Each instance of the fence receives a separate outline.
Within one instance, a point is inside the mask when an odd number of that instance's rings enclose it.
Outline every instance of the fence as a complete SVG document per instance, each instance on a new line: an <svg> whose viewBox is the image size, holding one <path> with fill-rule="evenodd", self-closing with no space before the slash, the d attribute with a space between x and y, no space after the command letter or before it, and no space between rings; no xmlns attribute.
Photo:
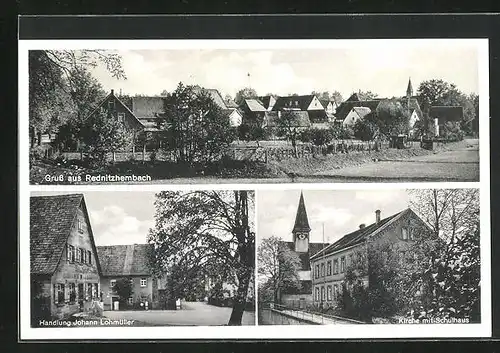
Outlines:
<svg viewBox="0 0 500 353"><path fill-rule="evenodd" d="M315 325L338 324L366 324L364 322L344 317L324 313L309 309L290 307L289 305L285 305L261 302L258 307L258 314L259 324L284 325L298 325L310 324Z"/></svg>
<svg viewBox="0 0 500 353"><path fill-rule="evenodd" d="M312 158L320 156L361 152L374 152L383 149L389 148L389 142L367 142L347 140L348 141L337 141L325 146L317 146L306 144L297 145L295 149L291 146L276 147L272 146L261 147L237 146L231 146L228 152L229 157L234 160L244 160L259 161L267 163L272 160L280 161L291 158Z"/></svg>

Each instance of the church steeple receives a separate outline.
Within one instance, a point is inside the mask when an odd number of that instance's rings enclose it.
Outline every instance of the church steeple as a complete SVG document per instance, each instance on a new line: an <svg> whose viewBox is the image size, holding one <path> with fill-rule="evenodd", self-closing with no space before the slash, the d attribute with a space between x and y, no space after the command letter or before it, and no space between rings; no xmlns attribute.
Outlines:
<svg viewBox="0 0 500 353"><path fill-rule="evenodd" d="M303 232L310 232L311 229L309 225L308 220L303 194L302 191L301 193L297 210L295 222L292 232L292 233Z"/></svg>
<svg viewBox="0 0 500 353"><path fill-rule="evenodd" d="M411 80L411 76L409 79L407 88L406 92L406 96L409 98L413 96L413 90Z"/></svg>

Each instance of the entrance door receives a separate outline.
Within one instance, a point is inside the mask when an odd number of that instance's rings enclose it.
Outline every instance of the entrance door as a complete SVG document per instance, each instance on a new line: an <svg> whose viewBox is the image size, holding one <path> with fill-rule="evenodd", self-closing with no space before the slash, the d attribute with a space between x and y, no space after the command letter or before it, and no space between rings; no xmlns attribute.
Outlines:
<svg viewBox="0 0 500 353"><path fill-rule="evenodd" d="M83 310L84 292L84 285L83 283L79 283L78 286L78 301L81 312Z"/></svg>
<svg viewBox="0 0 500 353"><path fill-rule="evenodd" d="M111 310L119 310L119 297L113 297L111 298L112 306Z"/></svg>

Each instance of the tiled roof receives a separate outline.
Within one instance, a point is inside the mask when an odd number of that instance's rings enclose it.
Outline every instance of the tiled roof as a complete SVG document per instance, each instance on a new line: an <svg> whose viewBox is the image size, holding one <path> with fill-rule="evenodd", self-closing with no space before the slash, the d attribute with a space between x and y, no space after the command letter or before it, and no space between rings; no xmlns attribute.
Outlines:
<svg viewBox="0 0 500 353"><path fill-rule="evenodd" d="M305 112L311 103L315 96L313 95L299 95L297 96L293 96L279 97L276 101L272 109L273 111L277 111L282 110L288 108L297 108Z"/></svg>
<svg viewBox="0 0 500 353"><path fill-rule="evenodd" d="M371 109L367 107L353 107L353 110L362 118L367 115L371 112Z"/></svg>
<svg viewBox="0 0 500 353"><path fill-rule="evenodd" d="M459 106L431 106L429 110L429 116L431 119L438 118L438 122L441 124L452 121L457 122L463 120L463 107Z"/></svg>
<svg viewBox="0 0 500 353"><path fill-rule="evenodd" d="M374 223L347 234L332 244L325 248L325 255L332 253L351 246L359 244L363 242L372 234L395 219L400 215L410 210L409 208L388 217L380 220L378 224ZM315 255L318 256L324 252L320 251Z"/></svg>
<svg viewBox="0 0 500 353"><path fill-rule="evenodd" d="M194 86L193 87L193 91L197 94L204 93L209 95L217 106L218 106L222 109L227 109L227 107L225 102L220 93L217 89L211 89L203 88L197 85L196 85Z"/></svg>
<svg viewBox="0 0 500 353"><path fill-rule="evenodd" d="M379 105L382 100L383 99L373 99L375 100L361 101L346 101L340 104L335 113L336 118L343 121L349 113L354 107L364 107L368 108L372 111L375 111Z"/></svg>
<svg viewBox="0 0 500 353"><path fill-rule="evenodd" d="M155 96L139 96L137 97L132 97L132 111L136 117L140 119L143 118L156 118L158 114L164 113L163 97Z"/></svg>
<svg viewBox="0 0 500 353"><path fill-rule="evenodd" d="M265 112L266 110L266 109L258 100L254 99L245 99L245 102L250 111L255 112Z"/></svg>
<svg viewBox="0 0 500 353"><path fill-rule="evenodd" d="M297 116L297 127L309 127L311 126L311 122L309 118L309 113L306 111L286 111L287 114L292 114ZM269 127L277 127L278 112L274 111L270 111L272 112L266 112L265 116L266 122L266 126Z"/></svg>
<svg viewBox="0 0 500 353"><path fill-rule="evenodd" d="M152 256L153 246L150 244L135 244L131 245L121 245L101 246L97 247L97 252L98 254L103 276L118 276L141 275L151 275L150 261Z"/></svg>
<svg viewBox="0 0 500 353"><path fill-rule="evenodd" d="M234 100L230 99L225 99L225 104L228 109L234 108L238 108L238 106Z"/></svg>
<svg viewBox="0 0 500 353"><path fill-rule="evenodd" d="M38 196L30 198L30 266L32 274L52 274L56 269L64 250L67 239L70 233L71 228L77 215L77 211L83 199L83 194L67 194L69 195L46 196Z"/></svg>

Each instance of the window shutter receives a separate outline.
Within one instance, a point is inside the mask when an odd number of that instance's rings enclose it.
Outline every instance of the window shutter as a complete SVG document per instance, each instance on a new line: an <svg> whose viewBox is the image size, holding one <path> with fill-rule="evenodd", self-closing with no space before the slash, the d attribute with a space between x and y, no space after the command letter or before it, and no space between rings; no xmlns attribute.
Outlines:
<svg viewBox="0 0 500 353"><path fill-rule="evenodd" d="M58 304L58 285L56 284L54 284L53 287L54 303L57 304Z"/></svg>
<svg viewBox="0 0 500 353"><path fill-rule="evenodd" d="M66 256L67 254L66 258L67 262L70 262L71 260L70 245L68 244L66 244Z"/></svg>

